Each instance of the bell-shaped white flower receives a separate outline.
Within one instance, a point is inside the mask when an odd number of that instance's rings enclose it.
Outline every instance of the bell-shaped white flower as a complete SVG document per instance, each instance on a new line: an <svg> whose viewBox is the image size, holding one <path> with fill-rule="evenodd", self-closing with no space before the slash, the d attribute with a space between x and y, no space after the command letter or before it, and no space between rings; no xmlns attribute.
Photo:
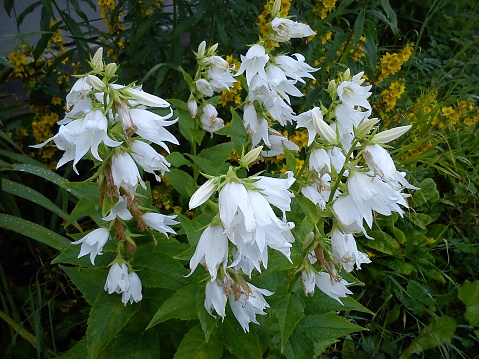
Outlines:
<svg viewBox="0 0 479 359"><path fill-rule="evenodd" d="M160 116L150 111L141 109L131 109L130 114L137 128L135 132L144 139L160 146L166 150L169 154L170 151L165 142L169 142L178 145L178 141L165 127L175 124L178 120L165 121L173 116L173 112L171 112L165 116Z"/></svg>
<svg viewBox="0 0 479 359"><path fill-rule="evenodd" d="M210 83L205 79L199 79L195 82L195 86L198 92L205 96L210 97L214 95L213 89Z"/></svg>
<svg viewBox="0 0 479 359"><path fill-rule="evenodd" d="M189 208L190 210L195 208L201 205L207 201L216 190L217 186L214 178L212 178L207 180L204 184L197 189L190 199L189 204Z"/></svg>
<svg viewBox="0 0 479 359"><path fill-rule="evenodd" d="M354 269L354 265L356 265L357 269L361 269L361 264L366 264L371 262L366 253L360 252L357 248L356 241L353 235L349 233L345 234L335 228L331 235L331 241L332 255L336 262L346 270L346 272L350 272Z"/></svg>
<svg viewBox="0 0 479 359"><path fill-rule="evenodd" d="M347 287L347 285L351 285L346 280L342 279L340 281L332 280L330 274L326 272L322 272L315 275L315 285L324 293L330 297L338 301L339 303L343 304L340 299L341 298L347 297L347 294L353 294Z"/></svg>
<svg viewBox="0 0 479 359"><path fill-rule="evenodd" d="M310 73L317 71L319 68L314 68L305 62L305 58L302 54L297 53L292 55L296 58L284 55L278 56L274 58L274 62L282 69L287 77L295 81L298 81L302 83L306 81L302 78L309 78L314 80L314 76Z"/></svg>
<svg viewBox="0 0 479 359"><path fill-rule="evenodd" d="M397 170L393 160L388 151L378 144L370 145L365 147L363 155L367 165L374 174L382 178L386 182L391 185L394 189L399 190L403 188L418 189L417 187L410 185L403 175Z"/></svg>
<svg viewBox="0 0 479 359"><path fill-rule="evenodd" d="M206 104L203 108L203 113L201 116L200 121L202 125L202 129L208 132L213 133L224 127L224 122L221 118L217 117L218 113L215 107L210 104Z"/></svg>
<svg viewBox="0 0 479 359"><path fill-rule="evenodd" d="M224 231L224 228L220 225L215 226L208 226L203 232L199 240L194 254L190 260L190 275L200 263L206 267L210 274L212 282L216 280L217 272L220 265L223 264L224 270L226 270L226 263L228 256L228 239Z"/></svg>
<svg viewBox="0 0 479 359"><path fill-rule="evenodd" d="M246 77L248 86L249 86L254 75L258 74L264 81L268 82L269 80L265 72L265 64L269 61L269 57L266 53L264 47L258 44L255 44L248 50L245 56L241 55L241 64L240 68L236 74L236 76L246 72Z"/></svg>
<svg viewBox="0 0 479 359"><path fill-rule="evenodd" d="M253 102L247 102L244 107L243 116L243 121L246 132L251 136L252 142L253 147L258 145L262 140L268 147L272 147L269 141L268 130L269 129L267 120L263 117L258 115Z"/></svg>
<svg viewBox="0 0 479 359"><path fill-rule="evenodd" d="M249 323L252 322L256 324L259 324L256 319L256 314L262 315L266 315L265 309L270 307L264 298L264 296L269 296L273 294L273 292L255 286L249 283L245 282L245 285L249 288L242 288L239 298L237 293L231 293L229 297L229 302L233 313L245 332L249 332Z"/></svg>
<svg viewBox="0 0 479 359"><path fill-rule="evenodd" d="M271 27L275 33L273 39L279 42L283 42L288 41L292 38L302 38L311 36L317 34L310 27L309 25L296 22L289 19L275 17L271 23Z"/></svg>
<svg viewBox="0 0 479 359"><path fill-rule="evenodd" d="M74 244L81 244L81 248L78 257L79 258L85 255L90 254L90 259L93 266L94 262L97 255L103 255L102 250L109 238L109 233L108 229L104 228L99 228L92 231L86 235L81 239L71 243Z"/></svg>
<svg viewBox="0 0 479 359"><path fill-rule="evenodd" d="M116 262L110 267L109 271L104 288L104 290L108 292L108 294L112 294L114 292L118 293L122 293L128 290L129 286L129 278L128 267L125 262L120 265Z"/></svg>
<svg viewBox="0 0 479 359"><path fill-rule="evenodd" d="M322 116L321 111L319 107L315 107L308 111L304 112L299 115L295 116L294 119L297 124L296 128L306 128L308 132L308 146L310 146L314 140L318 132L316 127L313 121L313 112L316 112L318 116Z"/></svg>
<svg viewBox="0 0 479 359"><path fill-rule="evenodd" d="M214 281L210 281L206 284L205 293L205 297L204 306L208 313L213 316L213 310L224 319L226 315L226 305L228 297L225 292L226 283L230 280L228 274L224 281L218 278Z"/></svg>
<svg viewBox="0 0 479 359"><path fill-rule="evenodd" d="M257 180L254 184L255 187L261 191L267 201L282 211L284 218L287 211L291 210L290 206L291 200L294 196L294 195L289 189L295 181L294 175L290 170L285 173L287 176L287 178L276 178L264 176L251 177L252 179Z"/></svg>
<svg viewBox="0 0 479 359"><path fill-rule="evenodd" d="M316 280L316 274L313 270L307 271L308 270L303 270L301 274L301 283L303 287L304 292L306 296L310 295L314 295Z"/></svg>
<svg viewBox="0 0 479 359"><path fill-rule="evenodd" d="M338 198L334 201L332 209L335 217L344 233L357 233L362 232L366 237L370 238L367 234L365 229L363 225L363 219L364 213L358 207L356 203L351 195L346 195Z"/></svg>
<svg viewBox="0 0 479 359"><path fill-rule="evenodd" d="M151 146L143 141L139 140L134 140L131 144L131 150L132 148L131 156L139 166L143 168L143 170L154 175L157 181L160 182L161 181L161 177L155 173L159 171L162 177L169 169L170 164L165 157L160 154Z"/></svg>
<svg viewBox="0 0 479 359"><path fill-rule="evenodd" d="M367 99L372 93L368 90L370 90L372 86L361 86L363 71L353 77L352 81L344 81L339 84L336 91L339 98L343 103L351 107L355 107L360 106L366 109L371 110L371 106Z"/></svg>
<svg viewBox="0 0 479 359"><path fill-rule="evenodd" d="M262 157L274 157L284 153L284 147L292 151L296 151L300 149L295 143L289 140L289 139L278 132L268 127L268 141L269 145L266 145L271 149L261 151Z"/></svg>
<svg viewBox="0 0 479 359"><path fill-rule="evenodd" d="M126 305L129 301L131 305L134 301L136 303L142 300L143 296L142 295L142 286L141 281L139 277L135 272L128 273L128 289L122 292L122 302Z"/></svg>
<svg viewBox="0 0 479 359"><path fill-rule="evenodd" d="M126 221L127 221L133 218L127 207L127 203L126 196L123 196L119 197L118 201L113 207L110 212L107 216L102 218L105 221L110 221L115 220L117 216L118 217Z"/></svg>
<svg viewBox="0 0 479 359"><path fill-rule="evenodd" d="M330 157L324 148L314 149L310 154L309 163L309 169L316 172L321 175L331 171L331 159Z"/></svg>
<svg viewBox="0 0 479 359"><path fill-rule="evenodd" d="M112 176L114 185L118 188L123 188L127 192L133 196L136 191L136 189L139 183L143 188L147 188L141 177L137 167L133 159L129 154L125 152L121 152L120 154L112 156L112 160L111 171Z"/></svg>
<svg viewBox="0 0 479 359"><path fill-rule="evenodd" d="M177 217L174 215L165 215L158 213L154 213L150 212L149 213L145 213L142 217L145 223L150 227L154 229L168 237L168 233L175 234L177 233L169 226L178 224L179 222L173 219Z"/></svg>
<svg viewBox="0 0 479 359"><path fill-rule="evenodd" d="M92 91L92 87L87 81L87 76L83 76L76 81L69 92L66 97L66 105L68 110L69 110L78 103L82 100L86 98L86 96Z"/></svg>

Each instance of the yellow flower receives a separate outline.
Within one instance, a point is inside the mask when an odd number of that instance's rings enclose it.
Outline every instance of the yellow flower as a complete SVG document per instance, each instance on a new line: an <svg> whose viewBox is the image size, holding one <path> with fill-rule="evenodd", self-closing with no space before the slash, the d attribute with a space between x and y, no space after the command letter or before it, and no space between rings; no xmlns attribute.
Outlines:
<svg viewBox="0 0 479 359"><path fill-rule="evenodd" d="M384 111L388 111L392 110L395 106L397 101L405 91L405 86L403 82L401 81L395 81L387 88L381 92L381 98L384 105Z"/></svg>
<svg viewBox="0 0 479 359"><path fill-rule="evenodd" d="M59 97L52 97L51 103L54 105L60 105L62 103L62 99Z"/></svg>
<svg viewBox="0 0 479 359"><path fill-rule="evenodd" d="M404 63L408 61L412 53L415 45L411 43L406 45L402 51L398 53L391 53L387 52L383 56L380 61L380 66L378 76L378 83L382 82L383 80L399 71Z"/></svg>

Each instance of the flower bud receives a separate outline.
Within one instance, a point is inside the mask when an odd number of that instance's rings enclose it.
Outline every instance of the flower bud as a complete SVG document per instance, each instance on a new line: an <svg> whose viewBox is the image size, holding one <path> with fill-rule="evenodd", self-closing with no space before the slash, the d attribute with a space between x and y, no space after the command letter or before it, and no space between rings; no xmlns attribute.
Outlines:
<svg viewBox="0 0 479 359"><path fill-rule="evenodd" d="M215 178L210 178L210 179L197 189L190 199L189 204L189 208L190 210L195 208L201 205L207 201L214 192L216 188Z"/></svg>
<svg viewBox="0 0 479 359"><path fill-rule="evenodd" d="M336 93L337 85L335 80L331 80L330 82L329 80L327 92L331 94L332 94Z"/></svg>
<svg viewBox="0 0 479 359"><path fill-rule="evenodd" d="M118 68L118 67L116 63L109 63L105 68L105 73L107 77L113 77L115 74Z"/></svg>
<svg viewBox="0 0 479 359"><path fill-rule="evenodd" d="M243 167L248 168L248 166L256 160L260 154L263 148L263 146L259 146L251 150L240 159L240 163Z"/></svg>
<svg viewBox="0 0 479 359"><path fill-rule="evenodd" d="M101 80L96 76L92 75L88 75L86 80L88 84L98 91L103 91L105 87L105 85L102 80Z"/></svg>
<svg viewBox="0 0 479 359"><path fill-rule="evenodd" d="M103 57L102 59L103 53L103 49L101 46L96 52L92 59L91 63L92 67L92 70L96 72L101 72L103 69Z"/></svg>
<svg viewBox="0 0 479 359"><path fill-rule="evenodd" d="M196 89L203 95L209 97L213 96L214 93L211 85L207 80L203 79L200 79L196 81Z"/></svg>
<svg viewBox="0 0 479 359"><path fill-rule="evenodd" d="M366 135L371 131L375 124L379 122L379 118L374 118L363 121L362 121L356 129L355 133L356 137L360 138L365 136Z"/></svg>
<svg viewBox="0 0 479 359"><path fill-rule="evenodd" d="M384 131L381 132L377 134L372 138L372 142L377 143L387 143L396 139L406 133L412 126L410 125L406 125L408 126L402 126L391 129Z"/></svg>
<svg viewBox="0 0 479 359"><path fill-rule="evenodd" d="M322 115L320 111L313 111L311 112L312 116L313 124L316 130L327 142L331 144L335 144L337 142L336 135L336 134L330 126L323 120Z"/></svg>
<svg viewBox="0 0 479 359"><path fill-rule="evenodd" d="M199 44L197 55L198 58L200 58L204 57L206 48L206 43L207 42L203 41Z"/></svg>
<svg viewBox="0 0 479 359"><path fill-rule="evenodd" d="M187 104L190 116L193 118L195 118L197 114L198 110L198 106L196 101L194 97L191 97L188 102Z"/></svg>
<svg viewBox="0 0 479 359"><path fill-rule="evenodd" d="M281 0L275 0L271 10L271 17L276 17L280 14Z"/></svg>

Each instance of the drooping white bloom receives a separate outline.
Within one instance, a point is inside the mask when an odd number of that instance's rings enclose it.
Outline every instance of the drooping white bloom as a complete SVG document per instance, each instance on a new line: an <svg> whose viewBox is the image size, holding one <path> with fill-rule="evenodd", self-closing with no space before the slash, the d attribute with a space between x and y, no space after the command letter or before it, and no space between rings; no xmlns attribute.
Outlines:
<svg viewBox="0 0 479 359"><path fill-rule="evenodd" d="M317 172L318 174L323 175L323 174L331 171L331 161L330 157L324 148L314 149L310 154L309 163L309 169Z"/></svg>
<svg viewBox="0 0 479 359"><path fill-rule="evenodd" d="M139 277L135 272L128 273L128 289L122 292L122 302L126 305L129 301L131 305L134 301L136 303L142 300L143 296L142 295L142 286L141 281Z"/></svg>
<svg viewBox="0 0 479 359"><path fill-rule="evenodd" d="M202 129L208 132L213 133L224 127L224 122L221 118L217 117L218 113L215 107L208 103L203 108L203 113L200 119L202 125Z"/></svg>
<svg viewBox="0 0 479 359"><path fill-rule="evenodd" d="M87 76L83 76L77 80L66 97L66 101L67 109L69 110L79 102L86 98L87 94L91 92L92 87L87 81Z"/></svg>
<svg viewBox="0 0 479 359"><path fill-rule="evenodd" d="M94 262L97 255L103 255L102 250L109 238L109 233L108 229L104 228L99 228L92 231L86 235L81 239L71 243L74 244L81 244L81 248L78 257L79 258L85 255L90 254L90 259L93 266Z"/></svg>
<svg viewBox="0 0 479 359"><path fill-rule="evenodd" d="M118 188L123 188L127 192L132 195L136 192L136 189L139 183L143 188L147 188L141 177L137 167L133 159L129 154L125 152L121 152L120 154L112 156L112 160L111 171L112 176L114 185Z"/></svg>
<svg viewBox="0 0 479 359"><path fill-rule="evenodd" d="M145 213L142 217L145 223L150 227L154 229L168 237L168 233L176 234L176 232L169 226L178 224L179 222L173 219L177 217L174 215L165 215L158 213L154 213L150 212L149 213Z"/></svg>
<svg viewBox="0 0 479 359"><path fill-rule="evenodd" d="M312 269L311 271L303 270L301 274L301 284L302 284L305 295L313 295L315 290L316 278L316 274Z"/></svg>
<svg viewBox="0 0 479 359"><path fill-rule="evenodd" d="M190 210L195 208L205 203L216 190L217 186L216 186L214 178L210 178L212 179L207 180L204 184L197 189L190 199L189 204L189 208Z"/></svg>
<svg viewBox="0 0 479 359"><path fill-rule="evenodd" d="M351 195L346 195L340 197L334 201L332 209L335 217L340 225L341 228L344 233L357 233L362 232L366 237L370 238L367 234L365 229L363 225L363 212L359 210L356 203Z"/></svg>
<svg viewBox="0 0 479 359"><path fill-rule="evenodd" d="M326 272L322 272L315 275L315 285L324 293L330 297L336 300L340 303L343 304L340 299L341 298L347 297L347 294L353 294L347 287L347 285L351 285L346 280L342 279L340 281L332 280L330 274Z"/></svg>
<svg viewBox="0 0 479 359"><path fill-rule="evenodd" d="M108 121L105 115L99 110L94 110L87 113L84 118L72 121L64 125L60 126L59 131L56 135L50 138L46 141L42 143L30 147L37 148L42 147L52 140L54 141L58 148L65 151L63 156L57 165L58 167L72 160L74 171L78 174L76 165L84 155L90 151L94 158L102 162L98 152L98 146L103 142L106 146L113 147L119 146L123 142L118 142L111 139L107 133L108 125Z"/></svg>
<svg viewBox="0 0 479 359"><path fill-rule="evenodd" d="M293 142L289 140L289 139L273 129L269 128L268 135L268 141L270 150L265 150L261 151L262 157L272 157L277 156L284 153L284 147L292 151L296 151L300 148Z"/></svg>
<svg viewBox="0 0 479 359"><path fill-rule="evenodd" d="M228 256L228 239L222 226L218 225L219 226L208 226L203 232L199 240L194 254L190 260L190 275L200 263L206 267L210 274L212 282L216 280L217 272L220 265L223 264L224 270L226 270L226 263Z"/></svg>
<svg viewBox="0 0 479 359"><path fill-rule="evenodd" d="M262 140L268 147L272 147L269 141L268 130L269 129L267 120L263 117L258 115L253 102L247 102L244 107L243 116L243 121L246 132L251 136L252 142L253 147L259 144Z"/></svg>
<svg viewBox="0 0 479 359"><path fill-rule="evenodd" d="M189 113L192 118L195 118L198 111L198 105L195 99L193 98L191 98L188 102L187 104Z"/></svg>
<svg viewBox="0 0 479 359"><path fill-rule="evenodd" d="M120 265L116 262L110 267L109 271L104 288L104 290L108 292L108 294L112 294L114 292L118 293L122 293L128 290L129 286L129 278L128 267L125 262Z"/></svg>
<svg viewBox="0 0 479 359"><path fill-rule="evenodd" d="M229 90L233 85L236 81L231 72L231 69L227 61L222 58L218 56L212 56L204 59L203 63L211 65L210 66L207 71L206 78L208 79L209 83L214 91L219 92L223 90Z"/></svg>
<svg viewBox="0 0 479 359"><path fill-rule="evenodd" d="M262 315L266 315L265 309L270 307L264 298L264 296L269 296L274 293L265 289L259 288L249 283L245 282L249 288L242 288L241 295L237 298L237 293L231 293L229 297L229 302L233 313L245 332L249 332L249 323L252 322L256 324L259 324L256 319L256 314Z"/></svg>
<svg viewBox="0 0 479 359"><path fill-rule="evenodd" d="M133 217L127 208L127 204L126 197L124 196L120 196L122 197L119 197L118 201L113 207L110 212L107 216L102 218L105 221L111 221L115 219L118 217L126 221L130 220Z"/></svg>
<svg viewBox="0 0 479 359"><path fill-rule="evenodd" d="M290 171L286 171L287 178L276 178L264 176L251 177L253 179L257 180L254 184L255 187L260 190L263 195L270 204L276 207L282 211L285 220L286 212L291 210L290 203L291 205L291 199L295 196L289 189L295 181L294 174Z"/></svg>
<svg viewBox="0 0 479 359"><path fill-rule="evenodd" d="M145 142L140 140L134 140L131 144L132 151L131 156L139 166L143 167L143 170L154 175L157 181L160 182L162 178L156 174L156 171L160 172L161 176L163 176L169 169L170 164L165 157L160 154L151 146Z"/></svg>
<svg viewBox="0 0 479 359"><path fill-rule="evenodd" d="M316 126L314 125L313 118L313 112L316 112L318 116L322 116L321 111L319 107L315 107L308 111L304 112L299 115L295 116L294 118L297 124L296 128L306 128L308 132L308 146L310 146L314 140L316 136L317 132Z"/></svg>
<svg viewBox="0 0 479 359"><path fill-rule="evenodd" d="M353 235L349 233L345 234L335 228L331 235L331 242L332 254L336 262L346 270L346 272L351 272L354 268L355 264L357 269L361 269L361 264L366 264L371 262L366 253L360 252L357 248L356 241Z"/></svg>
<svg viewBox="0 0 479 359"><path fill-rule="evenodd" d="M371 110L371 106L367 99L372 94L369 90L371 89L372 85L366 86L360 86L364 80L362 79L363 71L353 77L351 81L344 81L339 84L336 91L339 98L343 103L351 107L360 106L369 110Z"/></svg>
<svg viewBox="0 0 479 359"><path fill-rule="evenodd" d="M169 149L165 142L169 142L178 145L178 141L165 127L175 124L178 120L165 121L173 116L172 110L167 116L160 116L150 111L141 109L131 109L130 114L137 128L135 132L141 137L146 140L156 144L162 147L169 153Z"/></svg>
<svg viewBox="0 0 479 359"><path fill-rule="evenodd" d="M213 89L210 83L205 79L198 79L195 83L196 88L198 91L200 93L205 96L210 97L214 95Z"/></svg>
<svg viewBox="0 0 479 359"><path fill-rule="evenodd" d="M284 72L287 77L295 81L298 81L305 84L305 80L302 78L307 78L314 79L314 76L310 73L317 71L319 68L314 68L305 62L305 58L302 54L296 53L292 55L296 58L290 56L282 55L275 57L274 61Z"/></svg>
<svg viewBox="0 0 479 359"><path fill-rule="evenodd" d="M356 205L369 227L371 229L373 218L372 211L388 216L395 212L402 216L404 212L399 205L409 208L403 195L378 177L373 177L361 172L354 172L349 178L347 183L349 194L353 199Z"/></svg>
<svg viewBox="0 0 479 359"><path fill-rule="evenodd" d="M319 111L312 111L311 114L314 127L317 133L326 140L329 144L333 144L337 143L336 135L335 131L331 128L331 126L324 121L322 113Z"/></svg>
<svg viewBox="0 0 479 359"><path fill-rule="evenodd" d="M289 104L290 104L290 100L289 96L302 97L303 93L297 88L293 85L297 82L296 81L287 79L285 72L278 66L272 64L266 69L266 73L269 79L268 85L271 91L275 92Z"/></svg>
<svg viewBox="0 0 479 359"><path fill-rule="evenodd" d="M410 185L403 175L397 170L393 160L388 151L378 144L366 146L364 150L363 156L370 170L374 172L374 174L380 177L395 189L399 190L403 188L418 189L417 187Z"/></svg>
<svg viewBox="0 0 479 359"><path fill-rule="evenodd" d="M317 205L324 211L328 202L331 191L329 182L324 181L321 179L309 185L301 188L301 193L312 202Z"/></svg>
<svg viewBox="0 0 479 359"><path fill-rule="evenodd" d="M264 47L258 44L255 44L248 50L245 56L241 55L241 64L240 68L236 74L236 77L246 71L246 77L248 86L249 86L254 75L258 74L265 82L270 81L265 72L265 64L269 61L269 57L266 53Z"/></svg>
<svg viewBox="0 0 479 359"><path fill-rule="evenodd" d="M228 275L225 278L224 282L218 278L214 281L210 281L206 284L205 293L205 298L204 305L209 314L213 316L213 310L224 319L226 315L226 308L227 296L225 292L225 288L231 280Z"/></svg>
<svg viewBox="0 0 479 359"><path fill-rule="evenodd" d="M354 108L346 104L341 104L336 107L335 114L337 121L337 126L340 138L341 143L347 152L351 148L352 142L355 136L355 129L360 126L361 123L366 122L371 111L362 111L358 108Z"/></svg>
<svg viewBox="0 0 479 359"><path fill-rule="evenodd" d="M275 34L273 37L273 39L279 42L283 42L288 41L292 38L300 38L307 37L317 34L309 26L309 25L296 22L289 19L276 17L271 21L271 26Z"/></svg>

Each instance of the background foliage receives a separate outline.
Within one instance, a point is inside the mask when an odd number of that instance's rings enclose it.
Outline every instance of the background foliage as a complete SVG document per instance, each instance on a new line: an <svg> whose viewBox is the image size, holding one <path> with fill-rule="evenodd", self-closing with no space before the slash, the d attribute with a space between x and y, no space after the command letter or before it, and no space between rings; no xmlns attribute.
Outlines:
<svg viewBox="0 0 479 359"><path fill-rule="evenodd" d="M412 209L405 217L376 218L380 226L372 230L377 241L361 242L373 261L357 274L365 286L356 289L355 300L344 300L345 306L334 305L329 298L304 298L288 293L280 277L265 272L264 280L280 294L270 305L280 324L268 317L261 317L261 328L239 338L236 324L227 316L222 327L202 309L203 297L195 278L185 279L186 269L170 258L177 257L187 261L193 252L184 252L193 244L187 232L197 229L184 205L195 189L196 173L187 178L182 168L189 161L184 157L168 158L173 166L166 182L151 188L153 204L166 213L178 213L184 230L149 259L150 243L146 240L134 256L144 256L145 299L140 306L123 307L122 303L102 291L104 279L98 281L98 270L69 250L63 251L82 226L78 224L95 204L78 200L95 192L88 183L69 182L87 179L72 174L71 166L53 173L58 157L52 147L33 153L27 145L44 141L56 132L55 123L64 116L64 97L70 86L70 74L87 70L91 46L103 45L109 58L120 65L120 82L127 83L140 79L145 89L165 98L187 99L189 92L178 66L190 70L196 65L192 52L201 41L218 42L223 55L237 59L256 38L262 24L264 3L247 1L174 1L173 12L166 12L158 1L82 1L100 10L105 22L105 31L75 20L53 0L36 2L18 16L18 22L33 21L31 10L41 8L40 41L30 44L28 37L1 62L0 82L21 81L28 99L18 103L10 93L2 94L0 166L1 170L0 233L0 324L5 335L0 339L1 354L11 358L52 357L65 352L64 359L85 352L87 341L93 357L201 357L310 357L314 356L359 358L422 357L473 358L479 350L478 220L478 139L476 132L479 113L477 93L479 74L477 2L438 0L419 1L355 0L292 1L289 13L308 23L318 34L305 45L294 41L289 45L310 59L320 59L313 65L322 68L315 81L319 85L306 90L305 101L296 105L307 109L315 101L328 102L324 89L330 77L350 67L353 73L364 70L374 90L374 109L385 125L412 124L412 131L395 143L395 160L409 169L413 184L421 188L410 201ZM341 328L329 328L329 335L322 343L320 338L336 310L346 317ZM223 133L237 138L239 150L242 136L234 124ZM129 341L133 329L151 327L134 342ZM78 17L87 20L77 1L70 1ZM198 152L210 146L209 139L200 137ZM87 331L87 320L103 321L91 327L103 334ZM201 136L183 127L176 136ZM107 250L98 261L107 265L112 259ZM226 113L236 98L223 98ZM13 1L4 1L4 10L11 15ZM148 260L166 264L164 268L148 266ZM337 344L327 339L336 336L343 337ZM179 116L184 109L172 100ZM224 162L221 153L211 165ZM167 265L178 265L177 271L170 272ZM203 332L211 333L211 340L205 341ZM270 346L265 346L263 338L272 338ZM354 333L359 325L369 330ZM311 311L299 317L305 307ZM81 270L69 264L82 264ZM324 307L311 307L319 301ZM209 217L198 218L208 224ZM171 306L179 300L182 307Z"/></svg>

